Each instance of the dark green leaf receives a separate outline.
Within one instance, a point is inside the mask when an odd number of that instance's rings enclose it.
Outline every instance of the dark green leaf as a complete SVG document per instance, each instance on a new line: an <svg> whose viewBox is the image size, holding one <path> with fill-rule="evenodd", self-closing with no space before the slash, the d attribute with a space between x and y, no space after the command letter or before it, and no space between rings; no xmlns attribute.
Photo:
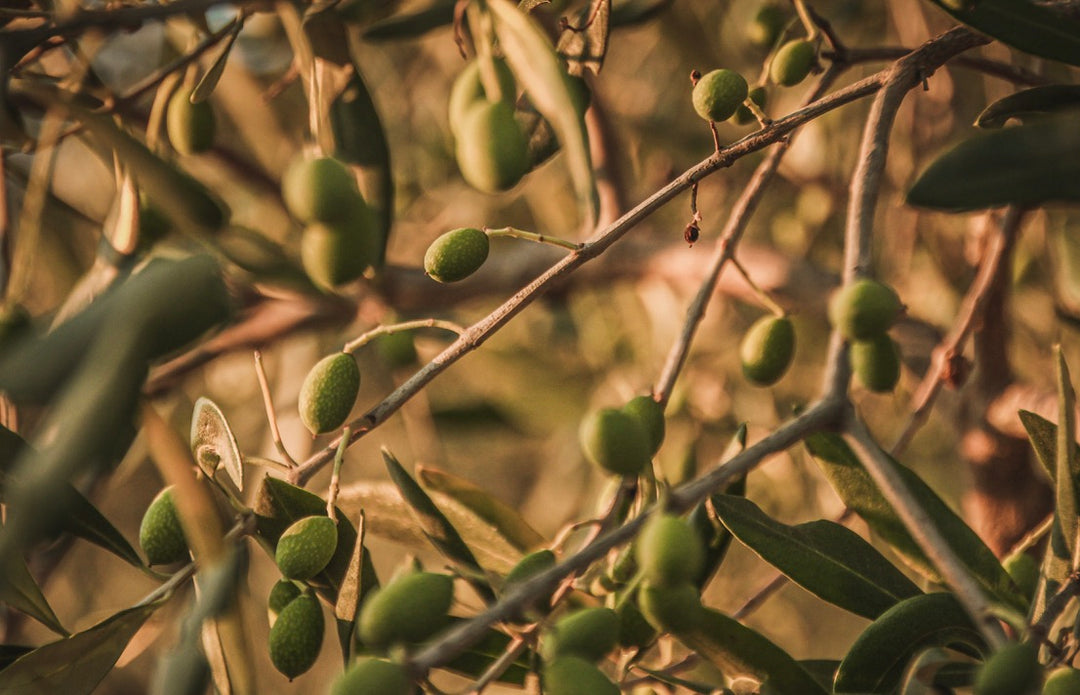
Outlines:
<svg viewBox="0 0 1080 695"><path fill-rule="evenodd" d="M349 661L358 611L364 597L365 585L373 585L372 579L365 576L365 564L371 565L364 545L366 528L364 517L361 513L357 527L357 539L353 546L352 555L334 606L335 616L337 621L339 638L345 663Z"/></svg>
<svg viewBox="0 0 1080 695"><path fill-rule="evenodd" d="M495 601L495 593L484 577L484 571L458 532L425 492L405 470L392 454L384 448L382 454L392 481L398 488L424 534L438 550L464 570L464 576L485 600Z"/></svg>
<svg viewBox="0 0 1080 695"><path fill-rule="evenodd" d="M0 644L0 670L2 670L20 657L34 650L34 647L21 645Z"/></svg>
<svg viewBox="0 0 1080 695"><path fill-rule="evenodd" d="M342 488L337 504L354 515L363 509L369 534L388 539L417 551L430 550L431 544L407 503L403 499L400 491L393 483L377 481L363 481ZM440 492L431 490L429 496L453 527L458 531L482 566L495 572L505 574L522 558L522 552L495 528L459 502Z"/></svg>
<svg viewBox="0 0 1080 695"><path fill-rule="evenodd" d="M982 651L986 649L984 642L966 612L953 595L948 593L932 593L909 598L887 611L864 630L844 658L837 672L834 685L836 693L891 693L900 682L907 664L915 654L929 647L940 646L960 647L970 654L975 650Z"/></svg>
<svg viewBox="0 0 1080 695"><path fill-rule="evenodd" d="M972 210L1011 204L1035 205L1052 201L1080 201L1080 130L1076 116L1054 116L1029 124L980 134L962 142L936 159L920 176L908 192L907 201L912 205L952 211Z"/></svg>
<svg viewBox="0 0 1080 695"><path fill-rule="evenodd" d="M30 616L58 634L67 635L67 631L60 622L32 576L24 560L20 557L1 565L4 569L3 581L0 581L0 601Z"/></svg>
<svg viewBox="0 0 1080 695"><path fill-rule="evenodd" d="M417 466L416 473L418 481L424 488L442 493L455 500L491 526L517 549L526 552L546 543L546 539L530 525L516 510L495 497L485 490L465 479L434 468Z"/></svg>
<svg viewBox="0 0 1080 695"><path fill-rule="evenodd" d="M825 474L831 485L848 507L861 516L875 533L894 548L911 567L933 581L941 581L940 576L884 497L858 459L839 435L832 433L818 433L805 438L806 446ZM995 556L972 529L913 471L893 461L897 472L908 489L933 521L954 552L984 589L1000 601L1020 611L1026 611L1026 601L1017 594L1010 579Z"/></svg>
<svg viewBox="0 0 1080 695"><path fill-rule="evenodd" d="M283 532L295 521L310 516L323 516L327 515L326 502L317 495L279 479L266 476L257 494L254 506L258 535L272 551ZM341 509L336 507L338 523L338 544L335 553L326 569L309 582L333 605L337 602L338 593L352 564L353 552L357 539L357 532ZM369 554L364 552L362 562L362 595L379 585Z"/></svg>
<svg viewBox="0 0 1080 695"><path fill-rule="evenodd" d="M128 608L84 631L36 649L22 656L0 672L0 691L8 695L49 695L60 693L67 695L87 695L92 692L111 669L132 638L161 602Z"/></svg>
<svg viewBox="0 0 1080 695"><path fill-rule="evenodd" d="M360 174L362 190L366 201L378 217L378 229L381 235L381 244L376 267L382 266L393 221L394 199L394 189L389 148L380 116L360 72L359 66L354 66L354 74L343 90L334 98L329 107L330 122L335 144L335 156L354 165Z"/></svg>
<svg viewBox="0 0 1080 695"><path fill-rule="evenodd" d="M578 115L560 60L543 30L527 15L521 12L508 0L490 0L487 5L494 19L495 30L507 60L519 82L523 85L532 103L552 126L565 153L583 217L589 227L594 223L597 212L597 195L587 136L583 119Z"/></svg>
<svg viewBox="0 0 1080 695"><path fill-rule="evenodd" d="M609 22L612 9L610 0L592 0L591 4L578 13L575 26L564 29L559 38L556 50L569 63L569 74L582 76L584 70L589 69L595 74L599 73L607 51L609 34Z"/></svg>
<svg viewBox="0 0 1080 695"><path fill-rule="evenodd" d="M364 30L362 37L374 41L418 37L432 30L447 26L453 22L455 0L438 0L427 8L409 13L402 13L374 23Z"/></svg>
<svg viewBox="0 0 1080 695"><path fill-rule="evenodd" d="M273 241L257 231L236 225L231 225L210 242L221 252L228 261L252 275L254 280L261 283L273 283L296 289L308 293L312 292L313 285L298 262L286 253L281 244Z"/></svg>
<svg viewBox="0 0 1080 695"><path fill-rule="evenodd" d="M823 695L827 693L809 672L785 651L756 631L717 611L704 608L698 626L691 630L675 633L682 642L722 670L727 677L747 676L763 681L772 692L805 695Z"/></svg>
<svg viewBox="0 0 1080 695"><path fill-rule="evenodd" d="M233 46L243 27L243 23L237 20L233 20L233 27L224 43L219 50L210 67L193 89L190 96L190 102L195 103L203 102L211 96L223 73Z"/></svg>
<svg viewBox="0 0 1080 695"><path fill-rule="evenodd" d="M1075 65L1080 66L1080 23L1050 9L1045 5L1037 4L1028 0L932 0L935 4L958 20L981 32L1028 53Z"/></svg>
<svg viewBox="0 0 1080 695"><path fill-rule="evenodd" d="M1046 471L1052 481L1056 481L1056 464L1057 426L1039 415L1030 411L1020 410L1018 415L1028 435L1038 460ZM1074 442L1072 457L1074 461L1080 460L1080 446ZM1080 470L1074 469L1073 474L1074 478L1080 474Z"/></svg>
<svg viewBox="0 0 1080 695"><path fill-rule="evenodd" d="M723 495L714 499L713 504L721 520L738 539L796 583L822 599L863 617L874 619L899 601L920 594L919 588L860 536L842 525L824 520L789 526L771 519L753 503L741 497Z"/></svg>
<svg viewBox="0 0 1080 695"><path fill-rule="evenodd" d="M1075 456L1075 395L1070 379L1069 371L1060 346L1054 348L1056 377L1058 384L1058 409L1061 419L1057 429L1055 453L1057 475L1055 489L1055 521L1068 548L1070 557L1077 557L1078 506L1075 474L1077 463Z"/></svg>
<svg viewBox="0 0 1080 695"><path fill-rule="evenodd" d="M243 461L238 445L229 425L219 407L208 398L200 397L194 405L190 437L190 445L196 461L207 476L213 478L218 467L224 467L230 478L239 490L243 491Z"/></svg>
<svg viewBox="0 0 1080 695"><path fill-rule="evenodd" d="M998 100L986 107L975 120L975 125L982 128L1001 128L1011 118L1023 119L1032 116L1043 115L1059 111L1080 108L1080 85L1055 84L1036 87L1020 91Z"/></svg>

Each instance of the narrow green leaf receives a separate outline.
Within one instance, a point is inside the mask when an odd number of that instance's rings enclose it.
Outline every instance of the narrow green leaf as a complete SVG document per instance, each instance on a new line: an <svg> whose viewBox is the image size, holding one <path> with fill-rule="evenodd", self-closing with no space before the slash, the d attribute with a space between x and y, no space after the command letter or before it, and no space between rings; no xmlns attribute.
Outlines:
<svg viewBox="0 0 1080 695"><path fill-rule="evenodd" d="M272 551L281 535L290 525L301 518L326 515L326 502L319 496L274 477L266 476L257 494L254 506L258 536ZM335 604L352 562L353 552L357 539L357 532L343 511L337 506L338 532L338 546L325 570L309 582L331 605ZM362 595L379 585L368 553L364 553L362 561Z"/></svg>
<svg viewBox="0 0 1080 695"><path fill-rule="evenodd" d="M1056 435L1055 458L1056 462L1055 509L1055 525L1058 526L1072 558L1077 558L1078 509L1076 484L1074 476L1077 460L1074 455L1075 441L1075 395L1070 379L1069 371L1059 344L1054 348L1056 377L1058 384L1058 409L1060 420Z"/></svg>
<svg viewBox="0 0 1080 695"><path fill-rule="evenodd" d="M585 126L574 105L569 86L559 59L545 33L529 16L521 12L508 0L488 0L486 4L494 19L495 30L507 60L535 107L552 125L564 149L584 220L591 226L595 221L597 213L597 194Z"/></svg>
<svg viewBox="0 0 1080 695"><path fill-rule="evenodd" d="M22 656L0 672L0 691L8 695L45 695L59 693L66 695L89 695L109 672L128 644L149 616L161 605L160 601L123 610L95 626L66 638L40 647Z"/></svg>
<svg viewBox="0 0 1080 695"><path fill-rule="evenodd" d="M969 655L986 650L986 645L965 611L952 593L933 593L912 597L898 604L883 614L863 631L843 659L837 672L834 688L836 693L892 693L902 679L906 666L915 654L927 648L936 646L960 648Z"/></svg>
<svg viewBox="0 0 1080 695"><path fill-rule="evenodd" d="M394 200L394 184L392 174L390 152L383 124L372 98L363 79L358 65L354 65L354 74L341 92L329 104L329 118L335 146L335 156L354 165L360 176L360 183L366 201L378 217L378 228L381 235L380 249L375 267L381 267L385 259L385 252L393 222Z"/></svg>
<svg viewBox="0 0 1080 695"><path fill-rule="evenodd" d="M577 14L576 26L565 28L558 39L556 51L568 61L570 74L581 75L586 68L596 74L600 72L607 51L610 28L610 18L612 10L612 0L594 0Z"/></svg>
<svg viewBox="0 0 1080 695"><path fill-rule="evenodd" d="M495 497L485 490L465 479L431 467L417 466L416 471L417 480L424 488L442 493L458 502L492 527L517 549L523 552L527 552L546 543L546 539L530 525L516 510Z"/></svg>
<svg viewBox="0 0 1080 695"><path fill-rule="evenodd" d="M780 693L797 693L801 695L826 695L826 691L805 668L785 651L756 631L717 611L705 607L697 626L690 630L674 633L679 640L722 670L727 677L748 676L762 681L770 691Z"/></svg>
<svg viewBox="0 0 1080 695"><path fill-rule="evenodd" d="M806 446L846 505L864 519L871 529L894 548L911 567L929 579L940 582L941 578L857 458L840 436L833 433L818 433L805 438ZM1017 594L1010 579L993 553L970 527L913 471L893 461L897 472L911 493L933 521L956 555L984 589L998 600L1020 611L1026 611L1026 601Z"/></svg>
<svg viewBox="0 0 1080 695"><path fill-rule="evenodd" d="M1056 463L1057 437L1057 425L1037 414L1029 411L1021 410L1017 412L1027 434L1038 459L1052 481L1056 481L1057 474ZM1075 462L1080 461L1080 446L1074 442L1073 447L1072 460ZM1076 479L1080 472L1077 467L1072 470L1073 479Z"/></svg>
<svg viewBox="0 0 1080 695"><path fill-rule="evenodd" d="M218 84L223 73L233 46L243 27L243 22L233 19L233 27L225 41L220 48L210 67L191 92L190 99L191 103L201 103L209 98Z"/></svg>
<svg viewBox="0 0 1080 695"><path fill-rule="evenodd" d="M362 35L364 39L376 41L419 37L434 29L448 26L453 22L455 0L437 0L429 6L415 12L403 13L375 22L365 29Z"/></svg>
<svg viewBox="0 0 1080 695"><path fill-rule="evenodd" d="M1001 128L1011 118L1024 119L1033 116L1038 116L1065 110L1080 108L1080 85L1055 84L1035 87L1020 91L995 101L984 109L975 120L975 125L982 128Z"/></svg>
<svg viewBox="0 0 1080 695"><path fill-rule="evenodd" d="M979 134L962 142L936 159L918 178L907 194L907 202L912 205L952 211L972 210L1014 204L1029 206L1054 201L1074 202L1080 200L1080 129L1074 116L1054 116L1029 124Z"/></svg>
<svg viewBox="0 0 1080 695"><path fill-rule="evenodd" d="M4 574L3 581L0 581L0 601L28 615L60 635L69 634L60 622L32 576L24 560L20 557L14 561L3 564Z"/></svg>
<svg viewBox="0 0 1080 695"><path fill-rule="evenodd" d="M375 481L362 481L342 488L338 498L338 505L348 513L355 514L363 509L369 533L393 541L416 551L428 550L432 545L394 483ZM501 574L508 572L524 554L494 527L457 501L441 492L431 490L428 495L461 536L482 566Z"/></svg>
<svg viewBox="0 0 1080 695"><path fill-rule="evenodd" d="M822 599L863 617L874 619L899 601L921 593L917 586L860 536L842 525L824 520L789 526L771 519L753 503L741 497L723 495L714 499L713 503L717 513L725 525L740 541L799 585Z"/></svg>
<svg viewBox="0 0 1080 695"><path fill-rule="evenodd" d="M382 454L392 481L398 488L424 534L438 550L464 570L464 577L485 600L494 602L495 593L484 577L484 571L456 529L430 498L388 450L384 448Z"/></svg>
<svg viewBox="0 0 1080 695"><path fill-rule="evenodd" d="M190 437L190 445L196 461L207 476L213 478L218 468L223 466L238 490L243 490L243 460L236 440L227 421L219 407L208 398L200 397L194 405Z"/></svg>
<svg viewBox="0 0 1080 695"><path fill-rule="evenodd" d="M34 650L34 647L22 645L0 644L0 670L4 669L20 657Z"/></svg>
<svg viewBox="0 0 1080 695"><path fill-rule="evenodd" d="M1026 0L931 0L936 5L961 22L1006 44L1032 54L1074 65L1080 67L1080 23L1042 5Z"/></svg>
<svg viewBox="0 0 1080 695"><path fill-rule="evenodd" d="M339 639L345 664L349 662L358 611L364 597L364 584L371 584L371 579L364 576L365 557L367 553L364 544L366 528L365 519L361 513L357 527L357 539L353 546L351 558L334 607L335 616L337 621Z"/></svg>

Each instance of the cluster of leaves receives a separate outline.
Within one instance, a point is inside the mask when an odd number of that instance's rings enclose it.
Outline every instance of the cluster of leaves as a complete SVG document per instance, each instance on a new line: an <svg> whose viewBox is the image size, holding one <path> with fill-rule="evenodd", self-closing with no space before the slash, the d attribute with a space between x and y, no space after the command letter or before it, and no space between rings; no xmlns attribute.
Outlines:
<svg viewBox="0 0 1080 695"><path fill-rule="evenodd" d="M334 434L323 450L297 463L277 438L279 461L242 451L221 407L205 397L195 403L189 442L180 442L144 397L151 369L176 356L198 362L208 333L241 322L244 311L282 291L330 306L379 291L395 221L389 138L361 72L364 42L413 38L448 25L476 55L454 131L463 178L485 193L507 190L561 151L584 228L591 230L601 212L582 93L601 71L613 28L651 22L669 2L593 0L550 33L542 26L543 3L477 0L376 17L361 0L278 7L306 97L312 144L300 164L327 165L345 202L325 209L311 200L327 192L320 180L285 183L284 205L303 229L300 249L234 223L233 214L189 162L214 148L212 99L245 23L265 8L245 8L215 32L200 13L215 2L182 0L171 4L58 13L31 5L0 11L1 135L5 148L35 148L40 159L63 138L86 138L115 170L118 190L93 264L60 306L28 323L20 318L38 229L50 204L46 174L31 170L20 209L0 356L0 388L10 409L29 413L29 425L0 429L0 481L5 516L0 535L0 601L60 636L40 643L4 643L0 652L0 692L92 692L149 619L194 579L199 590L169 636L176 648L158 662L151 690L160 693L254 692L271 674L256 674L239 606L251 567L249 539L277 561L288 598L271 600L270 657L286 678L301 678L321 653L323 610L332 610L343 666L334 693L430 689L447 673L486 686L540 687L556 695L648 688L707 693L738 687L779 693L1022 692L1065 681L1078 650L1074 604L1080 591L1080 456L1075 442L1074 397L1064 358L1057 352L1058 424L1024 411L1020 417L1055 492L1053 517L1003 562L927 482L863 436L847 391L848 339L854 371L871 391L890 391L899 379L899 359L889 334L901 302L886 286L866 332L844 328L855 319L838 316L830 366L844 384L751 447L743 423L716 468L678 487L656 463L671 385L585 420L584 452L612 481L597 517L550 539L488 490L437 468L418 467L413 475L385 448L386 482L363 482L338 490L346 448L381 424L452 362L503 325L550 280L604 251L639 220L629 215L582 243L553 240L569 253L552 271L473 328L363 418L350 422L361 380L352 353L375 334L367 334L316 365L300 397L300 416L313 435ZM986 107L976 124L996 131L970 139L938 158L909 189L909 204L955 211L1076 201L1080 91L1073 84L1048 84L1017 92ZM702 592L725 567L734 539L819 600L871 622L837 660L800 660L766 634L711 605ZM127 93L114 94L91 79L57 82L32 68L56 39L182 13L190 14L197 46ZM52 609L27 560L67 535L90 541L159 584L144 599L73 633ZM766 456L800 442L842 502L902 561L902 567L846 526L827 520L785 525L747 497L746 472ZM143 540L144 560L82 490L114 473L140 429L170 491L153 506L147 527L176 519L187 547L159 556L152 531ZM935 3L965 24L1015 49L1080 66L1080 22L1065 9L1015 0ZM770 121L741 75L708 72L691 99L705 120L721 121L745 109L761 127L753 137L718 152L636 209L642 219L681 190L693 190L693 227L697 231L696 184L724 161L779 141L804 122L796 115ZM773 84L794 87L809 75L825 38L821 59L841 70L846 49L807 1L793 1L807 40L772 31L766 41ZM488 260L489 238L501 235L552 243L543 233L465 227L437 239L422 265L437 281L462 281ZM752 382L771 386L791 365L795 344L790 322L780 310L744 351L743 366ZM450 570L422 573L412 561L381 582L366 542L369 523L394 540L420 539ZM859 355L874 340L891 356L886 375ZM326 496L304 487L331 460L335 470ZM316 563L296 538L311 528L322 534ZM254 466L284 470L252 486L245 480ZM945 52L957 35L974 45L985 40L959 28L936 46ZM870 254L854 228L846 251L861 260ZM148 118L124 111L153 89ZM204 74L189 68L201 52L217 48ZM849 89L847 101L890 86L888 74L860 93ZM939 68L933 44L913 59ZM1023 572L1023 556L1041 556L1037 572ZM150 568L156 560L175 561L168 575ZM776 305L743 270L763 304ZM847 291L869 281L847 272ZM172 147L158 141L164 123Z"/></svg>

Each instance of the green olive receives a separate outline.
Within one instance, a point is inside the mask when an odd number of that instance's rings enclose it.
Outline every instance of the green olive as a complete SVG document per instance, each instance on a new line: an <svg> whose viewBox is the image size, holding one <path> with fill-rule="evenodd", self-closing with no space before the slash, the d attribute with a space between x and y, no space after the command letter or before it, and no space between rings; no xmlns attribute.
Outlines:
<svg viewBox="0 0 1080 695"><path fill-rule="evenodd" d="M480 103L469 109L463 117L457 140L456 154L457 162L463 176L468 183L482 192L493 193L510 189L519 182L529 170L528 142L514 116L513 107L502 101Z"/></svg>
<svg viewBox="0 0 1080 695"><path fill-rule="evenodd" d="M576 656L566 655L549 662L544 667L542 673L542 687L545 695L619 695L620 689L601 671L589 661Z"/></svg>
<svg viewBox="0 0 1080 695"><path fill-rule="evenodd" d="M695 530L686 521L670 514L656 514L646 522L637 540L637 562L650 584L657 587L674 586L696 580L705 562L705 547Z"/></svg>
<svg viewBox="0 0 1080 695"><path fill-rule="evenodd" d="M863 278L843 286L831 296L828 306L828 316L833 326L849 341L867 340L884 333L893 325L903 306L897 293L889 286L871 279Z"/></svg>
<svg viewBox="0 0 1080 695"><path fill-rule="evenodd" d="M443 234L433 241L425 253L424 262L425 272L434 280L444 283L460 281L472 274L482 266L488 256L490 244L487 234L481 230L474 228L459 228Z"/></svg>
<svg viewBox="0 0 1080 695"><path fill-rule="evenodd" d="M781 86L794 86L803 81L809 74L816 60L816 50L814 44L804 39L795 39L784 44L775 54L770 65L770 76L773 82Z"/></svg>
<svg viewBox="0 0 1080 695"><path fill-rule="evenodd" d="M650 436L639 420L619 409L606 408L593 412L583 421L580 431L580 440L586 457L594 464L609 472L620 475L638 475L651 463L651 451Z"/></svg>
<svg viewBox="0 0 1080 695"><path fill-rule="evenodd" d="M276 621L278 616L287 605L302 594L302 588L296 583L287 579L282 579L275 583L268 596L267 605L268 620L271 628Z"/></svg>
<svg viewBox="0 0 1080 695"><path fill-rule="evenodd" d="M974 695L1024 695L1036 686L1041 676L1041 668L1038 661L1038 651L1035 646L1029 643L1012 643L995 652L977 671L973 689Z"/></svg>
<svg viewBox="0 0 1080 695"><path fill-rule="evenodd" d="M215 133L215 118L209 102L190 103L190 92L181 88L173 94L168 103L166 114L166 130L173 147L182 154L187 155L201 153L212 147Z"/></svg>
<svg viewBox="0 0 1080 695"><path fill-rule="evenodd" d="M377 648L397 643L415 643L423 641L445 626L448 621L448 612L453 600L453 579L447 575L425 572L410 572L394 579L389 583L373 592L366 598L361 609L358 622L358 635L365 646Z"/></svg>
<svg viewBox="0 0 1080 695"><path fill-rule="evenodd" d="M593 607L579 610L562 617L544 633L541 639L540 652L544 659L550 661L562 655L574 655L595 662L601 659L614 649L618 642L619 628L619 618L613 609L602 607Z"/></svg>
<svg viewBox="0 0 1080 695"><path fill-rule="evenodd" d="M329 695L411 695L416 692L416 687L412 684L404 667L400 664L378 658L362 657L349 666L331 685Z"/></svg>
<svg viewBox="0 0 1080 695"><path fill-rule="evenodd" d="M703 75L694 87L692 95L692 102L699 116L706 120L717 122L725 121L733 115L748 95L748 84L739 72L727 69L718 69Z"/></svg>
<svg viewBox="0 0 1080 695"><path fill-rule="evenodd" d="M1021 552L1006 557L1002 564L1004 568L1016 586L1025 597L1030 598L1034 596L1039 579L1040 571L1036 559L1028 553Z"/></svg>
<svg viewBox="0 0 1080 695"><path fill-rule="evenodd" d="M739 125L747 125L753 123L758 123L757 116L746 106L744 101L744 104L739 106L735 113L734 118L735 123ZM763 110L767 102L767 90L763 87L755 87L749 91L747 98Z"/></svg>
<svg viewBox="0 0 1080 695"><path fill-rule="evenodd" d="M377 260L379 236L375 229L374 216L361 200L352 219L331 223L313 222L304 228L301 238L301 261L306 273L315 285L325 290L330 290L361 277L366 269Z"/></svg>
<svg viewBox="0 0 1080 695"><path fill-rule="evenodd" d="M276 669L291 680L309 670L318 658L322 643L324 631L324 617L317 598L310 594L303 594L286 605L279 615L269 633L269 648L271 660Z"/></svg>
<svg viewBox="0 0 1080 695"><path fill-rule="evenodd" d="M764 48L769 48L774 45L787 20L787 13L779 6L771 4L761 6L746 30L746 37L753 45Z"/></svg>
<svg viewBox="0 0 1080 695"><path fill-rule="evenodd" d="M304 424L313 435L321 434L335 430L345 422L355 403L360 384L360 371L353 356L347 353L336 353L322 359L310 370L301 387L298 402L300 417Z"/></svg>
<svg viewBox="0 0 1080 695"><path fill-rule="evenodd" d="M650 624L658 630L667 631L677 634L693 629L699 624L702 611L702 606L698 588L690 582L685 582L668 586L654 586L648 583L644 584L639 591L638 602L641 612Z"/></svg>
<svg viewBox="0 0 1080 695"><path fill-rule="evenodd" d="M1043 686L1041 695L1080 695L1080 670L1070 667L1064 666L1056 669L1049 674Z"/></svg>
<svg viewBox="0 0 1080 695"><path fill-rule="evenodd" d="M849 357L852 369L857 379L868 389L875 392L888 392L894 389L900 377L900 355L898 345L886 334L882 334L868 340L851 343L849 350Z"/></svg>
<svg viewBox="0 0 1080 695"><path fill-rule="evenodd" d="M338 538L337 524L327 516L309 516L292 523L281 536L278 541L275 553L275 561L282 574L288 579L303 580L312 578L324 569L333 557L337 546Z"/></svg>
<svg viewBox="0 0 1080 695"><path fill-rule="evenodd" d="M482 83L480 60L474 60L468 64L455 80L450 93L448 109L450 126L454 135L458 133L468 111L478 103L496 101L488 96ZM493 63L498 84L501 93L498 100L514 105L516 97L516 83L513 73L502 58L494 57Z"/></svg>
<svg viewBox="0 0 1080 695"><path fill-rule="evenodd" d="M189 560L189 550L173 499L173 489L171 486L162 490L153 500L144 514L139 531L139 543L145 554L149 565L169 564Z"/></svg>
<svg viewBox="0 0 1080 695"><path fill-rule="evenodd" d="M642 396L631 399L621 410L637 420L649 436L651 454L655 454L659 450L665 435L664 407L650 396Z"/></svg>
<svg viewBox="0 0 1080 695"><path fill-rule="evenodd" d="M282 193L286 206L293 217L303 223L324 222L338 222L348 219L355 211L357 198L362 199L353 174L345 163L332 157L311 157L301 156L291 163L282 178Z"/></svg>
<svg viewBox="0 0 1080 695"><path fill-rule="evenodd" d="M786 372L792 363L795 347L795 334L792 322L786 317L765 316L754 323L744 337L740 347L743 374L750 381L761 386L767 386L776 383Z"/></svg>

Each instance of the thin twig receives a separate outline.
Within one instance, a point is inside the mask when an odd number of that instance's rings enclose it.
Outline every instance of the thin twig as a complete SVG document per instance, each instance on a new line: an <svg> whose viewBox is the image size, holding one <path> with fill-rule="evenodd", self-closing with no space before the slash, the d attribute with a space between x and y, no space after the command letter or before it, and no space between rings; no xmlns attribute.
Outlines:
<svg viewBox="0 0 1080 695"><path fill-rule="evenodd" d="M290 467L297 467L297 462L291 457L284 444L279 429L268 380L263 365L261 351L255 349L254 354L255 368L264 403L268 423L274 444L279 453Z"/></svg>
<svg viewBox="0 0 1080 695"><path fill-rule="evenodd" d="M949 369L954 360L961 359L965 343L979 321L1000 274L1009 270L1003 261L1009 257L1023 217L1023 211L1016 207L1010 207L1001 221L999 233L993 235L977 274L963 301L958 315L949 333L933 351L931 365L913 395L909 416L904 428L889 451L895 456L904 449L928 417L936 398L947 379Z"/></svg>
<svg viewBox="0 0 1080 695"><path fill-rule="evenodd" d="M377 337L420 328L437 328L452 332L458 335L462 335L466 329L454 322L430 318L379 326L366 332L343 346L342 351L346 353L353 353Z"/></svg>
<svg viewBox="0 0 1080 695"><path fill-rule="evenodd" d="M997 650L1006 643L1007 639L1000 625L991 613L990 604L982 590L949 545L932 519L914 497L889 458L878 446L863 423L851 413L845 424L845 438L889 504L893 508L912 537L952 590L992 649Z"/></svg>

